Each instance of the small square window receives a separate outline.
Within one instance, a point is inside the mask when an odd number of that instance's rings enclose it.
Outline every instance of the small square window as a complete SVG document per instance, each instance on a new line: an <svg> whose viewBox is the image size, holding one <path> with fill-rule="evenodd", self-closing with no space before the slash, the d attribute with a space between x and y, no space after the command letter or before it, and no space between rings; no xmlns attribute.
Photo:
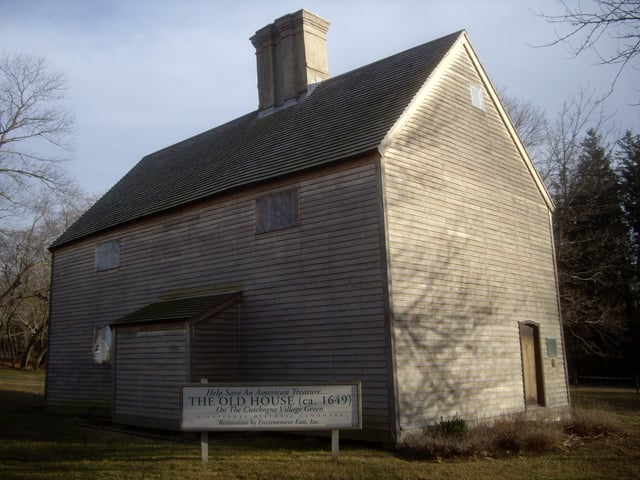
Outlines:
<svg viewBox="0 0 640 480"><path fill-rule="evenodd" d="M298 224L298 189L292 189L259 197L256 201L256 233L264 233L294 226Z"/></svg>
<svg viewBox="0 0 640 480"><path fill-rule="evenodd" d="M96 271L100 271L118 268L120 265L120 240L110 240L112 241L103 242L96 245L95 254Z"/></svg>
<svg viewBox="0 0 640 480"><path fill-rule="evenodd" d="M470 85L471 98L471 102L473 106L481 110L485 111L485 105L483 91L481 87L474 85Z"/></svg>

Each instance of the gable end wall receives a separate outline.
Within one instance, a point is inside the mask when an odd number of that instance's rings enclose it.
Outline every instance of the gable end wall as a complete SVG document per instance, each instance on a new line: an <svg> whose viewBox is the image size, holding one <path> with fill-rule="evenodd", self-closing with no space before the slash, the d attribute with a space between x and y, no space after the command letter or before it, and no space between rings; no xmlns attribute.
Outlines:
<svg viewBox="0 0 640 480"><path fill-rule="evenodd" d="M464 47L451 51L445 70L432 83L430 90L384 151L383 164L397 384L400 429L408 430L436 423L441 419L458 415L471 421L525 410L518 322L537 322L542 337L555 337L559 346L558 358L552 359L543 352L546 406L565 407L568 402L557 300L549 209L484 87L485 111L471 106L470 85L482 86L482 81Z"/></svg>

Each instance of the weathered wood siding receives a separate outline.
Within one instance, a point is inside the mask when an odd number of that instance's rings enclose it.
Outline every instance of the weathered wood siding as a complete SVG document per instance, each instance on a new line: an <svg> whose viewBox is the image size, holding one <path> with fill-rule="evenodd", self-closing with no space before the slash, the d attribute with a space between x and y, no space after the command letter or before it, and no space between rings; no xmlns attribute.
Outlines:
<svg viewBox="0 0 640 480"><path fill-rule="evenodd" d="M159 216L57 249L54 256L50 354L47 398L51 404L110 401L110 369L91 363L91 344L94 325L111 322L158 299L159 294L169 291L243 291L239 341L238 381L323 381L362 380L364 426L369 429L389 429L388 363L381 258L381 228L377 162L373 156L271 185L270 191L299 187L299 226L261 234L255 234L255 199L265 193L265 188L246 191L183 211ZM94 244L112 238L120 238L120 268L96 273L94 265Z"/></svg>
<svg viewBox="0 0 640 480"><path fill-rule="evenodd" d="M175 429L179 429L180 409L179 385L189 382L188 332L185 322L159 325L125 326L116 328L115 368L113 402L113 418L115 422L147 427Z"/></svg>
<svg viewBox="0 0 640 480"><path fill-rule="evenodd" d="M543 350L546 402L549 407L568 405L555 281L550 212L485 90L486 111L471 106L470 85L483 85L467 54L461 50L452 57L449 70L440 78L383 157L391 283L399 417L401 429L416 428L458 414L469 421L524 410L523 381L518 322L537 322L542 336L558 339L558 359L550 359Z"/></svg>
<svg viewBox="0 0 640 480"><path fill-rule="evenodd" d="M191 382L198 382L205 378L211 382L233 382L238 380L240 371L240 360L239 356L240 340L240 316L241 308L239 302L220 313L191 327Z"/></svg>
<svg viewBox="0 0 640 480"><path fill-rule="evenodd" d="M97 289L102 287L102 280L105 275L111 276L113 272L96 274L95 270L94 251L94 242L75 248L68 248L61 255L52 255L52 281L51 285L49 343L46 377L46 397L48 405L73 405L85 407L110 409L112 392L111 364L95 365L93 358L93 345L95 328L104 326L128 311L117 299L110 299L111 305L103 300ZM90 277L87 272L94 272Z"/></svg>

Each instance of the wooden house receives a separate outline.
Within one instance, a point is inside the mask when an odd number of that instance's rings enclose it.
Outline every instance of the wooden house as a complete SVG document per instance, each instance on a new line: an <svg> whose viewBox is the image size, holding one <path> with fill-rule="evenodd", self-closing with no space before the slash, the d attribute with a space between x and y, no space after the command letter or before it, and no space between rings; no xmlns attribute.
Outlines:
<svg viewBox="0 0 640 480"><path fill-rule="evenodd" d="M179 385L205 378L212 382L313 382L362 381L363 434L368 438L401 441L406 433L457 415L471 422L534 409L563 410L569 403L560 319L551 220L553 204L464 31L457 32L330 79L325 47L328 22L305 10L279 18L251 38L256 48L260 105L257 110L145 157L51 246L53 258L49 351L46 399L51 406L109 407L115 422L171 429L179 428Z"/></svg>

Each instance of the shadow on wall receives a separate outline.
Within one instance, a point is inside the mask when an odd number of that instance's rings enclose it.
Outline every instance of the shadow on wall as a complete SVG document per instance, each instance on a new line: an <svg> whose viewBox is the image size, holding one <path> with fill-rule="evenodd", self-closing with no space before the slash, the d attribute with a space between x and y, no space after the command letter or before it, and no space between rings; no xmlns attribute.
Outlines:
<svg viewBox="0 0 640 480"><path fill-rule="evenodd" d="M518 322L522 320L524 306L534 293L528 289L516 288L523 281L514 265L511 269L500 259L501 240L509 236L509 232L488 232L478 218L485 213L474 205L464 206L470 198L461 200L446 218L427 203L422 215L422 227L413 224L411 239L391 244L394 320L398 375L399 407L402 428L417 428L436 423L441 419L459 415L468 420L520 411L524 408L520 345ZM433 185L437 195L446 195L446 185ZM428 182L445 181L434 173ZM431 225L429 214L433 214L439 220Z"/></svg>

